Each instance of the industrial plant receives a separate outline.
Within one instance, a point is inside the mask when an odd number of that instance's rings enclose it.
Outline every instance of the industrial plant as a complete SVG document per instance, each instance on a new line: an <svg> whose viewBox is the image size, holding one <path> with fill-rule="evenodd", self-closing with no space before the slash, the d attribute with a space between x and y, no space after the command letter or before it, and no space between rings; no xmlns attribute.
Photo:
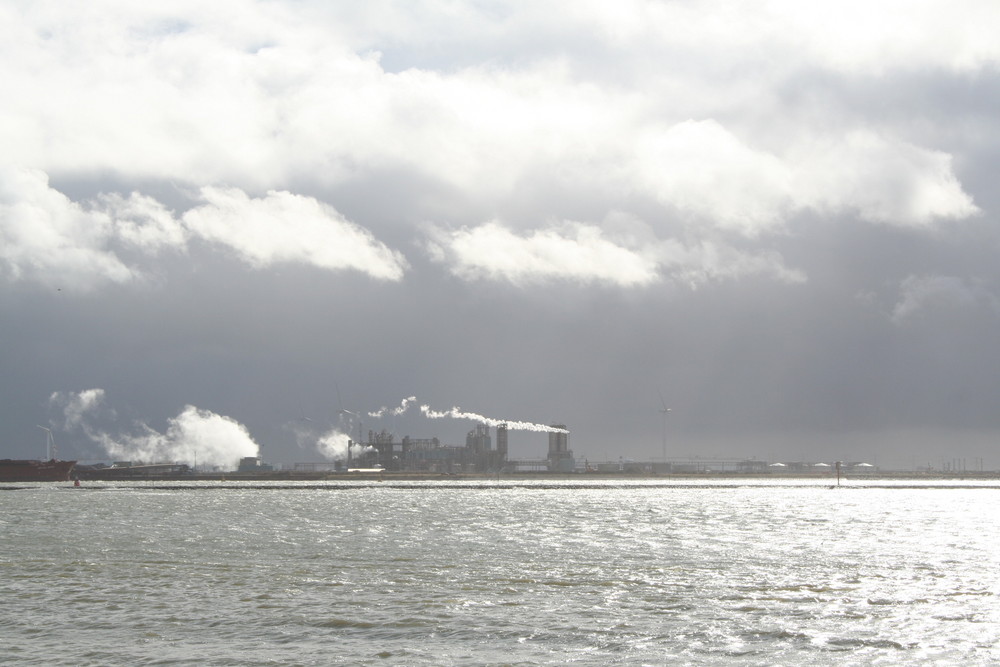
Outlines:
<svg viewBox="0 0 1000 667"><path fill-rule="evenodd" d="M393 472L484 473L546 470L557 472L573 472L576 462L568 445L568 431L565 425L552 425L549 434L548 456L544 459L508 459L508 424L502 423L495 428L495 442L488 424L479 424L467 433L465 445L443 445L438 438L422 439L405 436L397 442L394 435L386 430L377 431L369 430L366 442L349 441L346 458L329 462L294 464L297 472L331 472L351 470L383 470ZM254 466L254 458L241 461L241 471L250 472Z"/></svg>
<svg viewBox="0 0 1000 667"><path fill-rule="evenodd" d="M638 475L702 475L835 476L839 479L841 474L867 477L881 472L877 466L861 461L813 462L790 461L770 462L754 458L730 459L706 457L676 457L662 460L640 461L623 458L598 462L582 456L578 461L569 445L569 430L565 424L530 425L548 436L547 450L540 451L537 458L510 458L507 433L518 428L519 422L482 422L467 432L464 445L443 444L438 438L417 438L405 436L399 440L388 430L368 430L363 440L360 428L357 439L349 438L339 457L315 462L299 462L277 466L265 462L259 455L241 458L237 470L196 468L180 462L117 461L111 464L79 465L72 470L72 478L86 480L201 479L232 476L236 479L324 479L342 474L389 474L425 476L454 475L495 475L520 473ZM970 474L964 463L953 468L942 465L943 472ZM58 476L63 481L70 476L68 470ZM935 472L929 468L924 473Z"/></svg>

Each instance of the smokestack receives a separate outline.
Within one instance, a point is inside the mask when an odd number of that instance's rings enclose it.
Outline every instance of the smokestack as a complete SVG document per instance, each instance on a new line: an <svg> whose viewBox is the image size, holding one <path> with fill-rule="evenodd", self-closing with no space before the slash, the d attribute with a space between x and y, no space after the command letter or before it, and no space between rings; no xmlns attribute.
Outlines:
<svg viewBox="0 0 1000 667"><path fill-rule="evenodd" d="M502 463L506 461L508 457L508 427L506 423L502 423L497 426L496 441L498 457L499 461Z"/></svg>

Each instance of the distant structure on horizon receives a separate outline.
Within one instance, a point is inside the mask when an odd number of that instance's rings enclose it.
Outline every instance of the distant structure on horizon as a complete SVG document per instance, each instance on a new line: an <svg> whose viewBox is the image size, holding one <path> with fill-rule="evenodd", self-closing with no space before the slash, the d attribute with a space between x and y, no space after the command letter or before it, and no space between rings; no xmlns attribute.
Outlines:
<svg viewBox="0 0 1000 667"><path fill-rule="evenodd" d="M349 440L347 460L339 460L328 464L334 471L346 468L373 468L379 466L388 471L407 471L457 473L467 472L490 473L517 468L522 462L508 460L508 424L502 423L496 427L495 446L490 427L484 423L467 432L465 446L442 445L438 438L422 439L405 436L397 443L393 434L384 429L377 432L370 430L365 444ZM540 464L551 471L572 472L576 464L568 447L568 434L564 425L553 426L563 432L549 433L549 450L547 459L533 459L530 464ZM306 464L315 467L323 464Z"/></svg>
<svg viewBox="0 0 1000 667"><path fill-rule="evenodd" d="M573 472L575 468L575 460L572 452L568 447L568 431L565 425L560 424L556 425L551 425L553 429L559 429L548 433L548 467L549 471L558 472Z"/></svg>

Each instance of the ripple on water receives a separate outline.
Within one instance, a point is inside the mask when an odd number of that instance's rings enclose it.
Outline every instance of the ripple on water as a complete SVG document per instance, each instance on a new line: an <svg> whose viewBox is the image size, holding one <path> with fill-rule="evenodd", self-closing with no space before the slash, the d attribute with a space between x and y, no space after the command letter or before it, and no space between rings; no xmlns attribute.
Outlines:
<svg viewBox="0 0 1000 667"><path fill-rule="evenodd" d="M1000 607L994 575L1000 565L996 490L947 490L933 495L917 489L854 489L842 495L816 488L663 488L622 485L604 488L452 488L442 485L432 488L359 488L335 494L321 489L117 491L113 494L69 494L41 490L9 494L0 543L0 590L6 603L0 631L5 653L24 665L133 664L285 665L354 664L470 665L615 664L990 664L998 662ZM46 516L61 517L56 532Z"/></svg>

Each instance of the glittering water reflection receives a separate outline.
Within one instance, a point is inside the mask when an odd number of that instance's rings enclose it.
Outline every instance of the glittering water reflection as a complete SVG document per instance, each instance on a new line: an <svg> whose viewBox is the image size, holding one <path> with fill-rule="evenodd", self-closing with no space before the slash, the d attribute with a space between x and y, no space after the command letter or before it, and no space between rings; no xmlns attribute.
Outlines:
<svg viewBox="0 0 1000 667"><path fill-rule="evenodd" d="M208 664L219 665L422 664L482 665L487 664L993 664L1000 660L1000 607L996 577L1000 528L992 510L1000 496L997 488L915 488L911 485L747 484L359 484L282 488L115 486L83 492L52 485L0 493L6 511L0 525L0 589L7 613L0 619L0 641L13 664Z"/></svg>

